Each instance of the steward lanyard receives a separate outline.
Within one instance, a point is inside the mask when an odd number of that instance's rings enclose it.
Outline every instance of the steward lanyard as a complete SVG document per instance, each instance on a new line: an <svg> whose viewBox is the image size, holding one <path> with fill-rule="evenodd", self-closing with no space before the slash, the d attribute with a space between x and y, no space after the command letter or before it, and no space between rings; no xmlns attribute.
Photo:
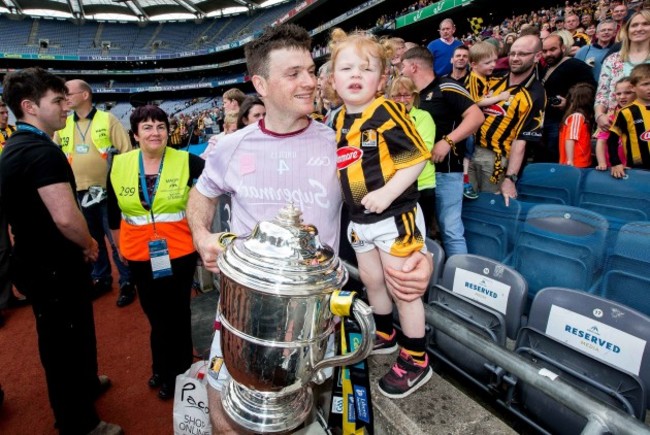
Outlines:
<svg viewBox="0 0 650 435"><path fill-rule="evenodd" d="M157 235L153 210L153 204L157 191L163 168L163 166L166 148L162 156L157 176L152 193L151 197L149 196L146 179L143 160L142 151L140 151L139 156L139 168L140 182L144 200L149 207L150 212L153 224L154 234L157 238Z"/></svg>
<svg viewBox="0 0 650 435"><path fill-rule="evenodd" d="M93 119L91 118L85 130L86 131L82 133L80 128L78 122L75 122L75 126L80 135L82 143L82 145L88 145L86 142L86 137L91 126L93 121Z"/></svg>

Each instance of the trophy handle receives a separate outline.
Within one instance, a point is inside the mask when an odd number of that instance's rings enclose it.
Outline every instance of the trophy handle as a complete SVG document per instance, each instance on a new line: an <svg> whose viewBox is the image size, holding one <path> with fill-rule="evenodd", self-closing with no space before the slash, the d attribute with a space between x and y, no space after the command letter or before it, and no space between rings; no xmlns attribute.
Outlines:
<svg viewBox="0 0 650 435"><path fill-rule="evenodd" d="M356 293L353 292L337 291L332 294L330 302L330 308L333 314L341 316L349 316L351 310L359 324L361 330L362 340L357 349L348 354L334 356L323 360L317 363L314 367L314 375L312 379L315 383L320 384L327 379L322 369L338 366L347 366L355 364L368 357L373 349L376 330L371 308L364 302L356 297Z"/></svg>

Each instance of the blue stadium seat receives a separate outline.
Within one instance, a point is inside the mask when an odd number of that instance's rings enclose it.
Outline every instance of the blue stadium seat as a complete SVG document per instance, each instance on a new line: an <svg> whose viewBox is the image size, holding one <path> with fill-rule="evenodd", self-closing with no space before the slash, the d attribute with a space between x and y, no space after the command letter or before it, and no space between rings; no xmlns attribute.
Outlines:
<svg viewBox="0 0 650 435"><path fill-rule="evenodd" d="M588 394L641 420L645 418L646 405L650 391L650 352L647 342L650 337L650 318L620 304L587 293L561 288L545 288L538 293L532 304L527 326L522 329L517 339L516 352L545 371L547 376L557 376ZM530 385L518 381L511 391L510 410L545 431L556 434L578 434L586 423L586 418L577 415Z"/></svg>
<svg viewBox="0 0 650 435"><path fill-rule="evenodd" d="M650 171L627 169L625 179L614 179L608 171L585 170L581 185L578 201L578 206L598 213L606 217L610 224L610 235L608 242L613 242L619 229L628 222L650 220Z"/></svg>
<svg viewBox="0 0 650 435"><path fill-rule="evenodd" d="M469 254L451 256L446 263L442 279L442 285L433 287L430 293L429 304L444 310L458 321L505 348L507 338L514 340L523 320L523 312L527 296L527 286L522 276L511 268L488 258ZM486 391L494 393L498 392L504 371L442 332L431 328L428 333L427 349L437 360L442 361Z"/></svg>
<svg viewBox="0 0 650 435"><path fill-rule="evenodd" d="M525 166L522 176L517 183L518 200L534 203L545 203L571 205L577 205L578 194L582 172L580 169L574 167L552 163L536 163Z"/></svg>
<svg viewBox="0 0 650 435"><path fill-rule="evenodd" d="M463 202L462 218L465 231L464 233L469 253L483 256L498 261L504 261L512 251L521 219L521 202L511 199L509 207L506 207L502 196L483 192L474 200Z"/></svg>
<svg viewBox="0 0 650 435"><path fill-rule="evenodd" d="M602 269L608 224L605 218L596 213L571 206L547 204L540 204L530 209L522 226L509 264L522 274L528 282L530 301L543 287L558 286L587 291L592 287Z"/></svg>
<svg viewBox="0 0 650 435"><path fill-rule="evenodd" d="M618 233L614 247L606 259L602 279L596 286L595 293L609 299L631 307L645 314L650 316L650 222L632 222L623 226Z"/></svg>
<svg viewBox="0 0 650 435"><path fill-rule="evenodd" d="M428 238L425 239L425 243L428 251L433 254L434 269L430 279L429 287L436 285L439 281L442 275L443 268L445 264L445 253L443 247L435 240Z"/></svg>

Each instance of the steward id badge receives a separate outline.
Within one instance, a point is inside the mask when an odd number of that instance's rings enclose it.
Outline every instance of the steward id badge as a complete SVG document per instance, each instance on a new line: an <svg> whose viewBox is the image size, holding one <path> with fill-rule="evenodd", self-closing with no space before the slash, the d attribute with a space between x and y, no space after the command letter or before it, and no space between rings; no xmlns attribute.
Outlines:
<svg viewBox="0 0 650 435"><path fill-rule="evenodd" d="M156 239L158 240L153 240L148 243L149 247L150 260L153 274L153 279L156 279L172 275L172 271L167 242L166 239Z"/></svg>
<svg viewBox="0 0 650 435"><path fill-rule="evenodd" d="M77 154L87 154L89 151L89 146L85 144L78 144L80 145L76 145L75 150Z"/></svg>

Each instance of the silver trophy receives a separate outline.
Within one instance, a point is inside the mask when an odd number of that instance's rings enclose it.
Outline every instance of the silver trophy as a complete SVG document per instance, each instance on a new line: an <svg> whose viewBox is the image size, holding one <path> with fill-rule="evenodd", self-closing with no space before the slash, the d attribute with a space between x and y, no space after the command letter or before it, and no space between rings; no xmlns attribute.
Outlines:
<svg viewBox="0 0 650 435"><path fill-rule="evenodd" d="M250 431L261 433L287 432L297 427L308 417L313 405L312 382L322 383L326 377L323 370L330 367L355 364L368 356L372 349L375 331L371 309L363 302L338 291L347 280L347 271L330 247L321 244L316 227L302 223L300 210L290 204L281 209L274 220L259 222L248 239L234 239L217 261L222 274L219 309L221 316L221 344L225 363L231 376L222 393L222 405L227 414L234 422ZM325 358L328 341L335 329L334 315L347 315L352 312L362 329L362 342L353 353Z"/></svg>

